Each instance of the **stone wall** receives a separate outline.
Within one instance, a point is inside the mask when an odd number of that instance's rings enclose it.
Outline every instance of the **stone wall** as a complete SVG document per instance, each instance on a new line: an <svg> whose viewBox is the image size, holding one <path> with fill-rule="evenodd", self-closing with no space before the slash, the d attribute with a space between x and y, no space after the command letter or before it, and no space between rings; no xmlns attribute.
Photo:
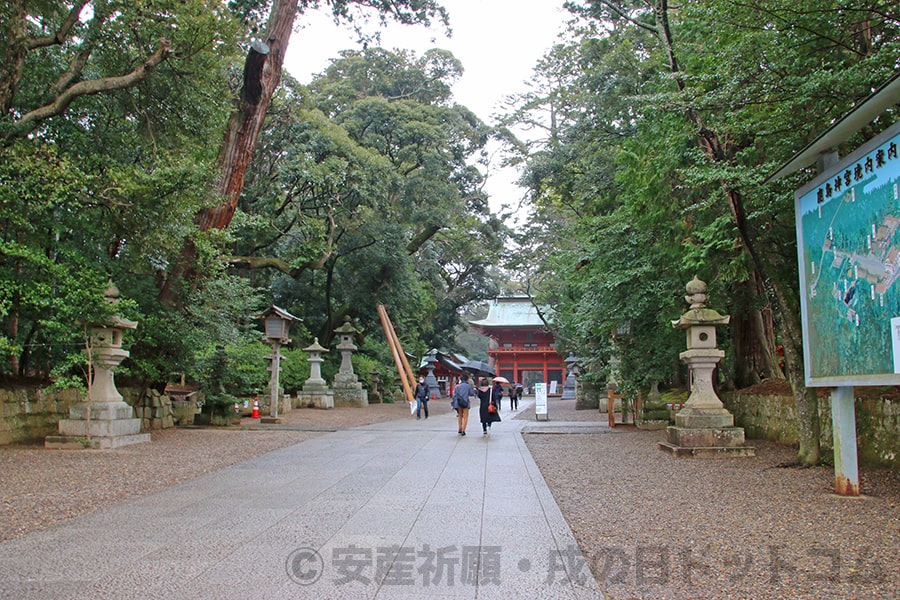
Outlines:
<svg viewBox="0 0 900 600"><path fill-rule="evenodd" d="M575 410L599 410L601 403L601 396L604 403L607 401L606 390L606 386L596 383L585 381L579 381L577 387Z"/></svg>
<svg viewBox="0 0 900 600"><path fill-rule="evenodd" d="M15 443L42 443L46 436L56 434L59 420L67 418L69 407L81 401L81 393L75 389L61 390L23 386L0 388L0 445ZM144 390L132 388L119 389L124 401L135 407L135 416L142 419L142 431L172 427L177 424L190 423L196 410L196 402L172 402L169 397L154 390Z"/></svg>
<svg viewBox="0 0 900 600"><path fill-rule="evenodd" d="M33 387L0 388L0 444L43 442L45 436L57 433L57 424L60 419L67 417L69 406L80 401L81 396L77 390L49 390Z"/></svg>
<svg viewBox="0 0 900 600"><path fill-rule="evenodd" d="M900 467L900 399L894 397L896 393L895 389L857 388L855 396L857 428L858 455L860 464ZM795 446L798 442L798 422L793 397L789 395L743 393L739 391L721 394L723 403L734 415L736 425L744 427L747 438L766 439ZM823 456L832 453L832 434L830 396L825 392L819 396L819 405Z"/></svg>
<svg viewBox="0 0 900 600"><path fill-rule="evenodd" d="M132 388L120 390L124 401L134 407L135 417L142 419L141 432L174 427L175 423L175 415L170 397L153 389L143 390Z"/></svg>

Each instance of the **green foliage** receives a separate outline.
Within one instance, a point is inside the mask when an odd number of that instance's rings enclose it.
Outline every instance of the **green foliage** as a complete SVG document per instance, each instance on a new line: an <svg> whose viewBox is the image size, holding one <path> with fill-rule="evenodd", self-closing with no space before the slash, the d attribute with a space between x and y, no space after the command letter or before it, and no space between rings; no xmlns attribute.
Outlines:
<svg viewBox="0 0 900 600"><path fill-rule="evenodd" d="M279 377L279 383L284 390L288 393L292 393L302 389L303 385L310 375L310 366L307 353L297 348L281 348L281 366L282 370Z"/></svg>
<svg viewBox="0 0 900 600"><path fill-rule="evenodd" d="M194 0L125 6L92 1L61 43L24 48L22 36L10 35L0 47L3 66L22 66L0 76L10 86L0 89L0 170L0 318L3 322L1 375L15 377L65 375L65 357L84 348L82 324L103 320L102 293L110 276L126 298L140 299L133 307L117 307L139 322L138 342L121 373L162 386L174 365L164 365L171 357L179 361L185 354L167 352L185 336L182 315L156 316L163 310L152 305L157 277L177 254L211 179L215 149L207 143L220 129L230 103L223 79L236 52L234 21L214 3ZM72 84L88 85L128 73L157 48L163 36L169 40L175 53L154 69L151 76L128 88L77 96L62 112L26 124L16 119L35 111ZM0 26L5 34L15 30L33 38L56 33L70 8L60 1L29 4L25 13L5 19ZM142 344L156 336L161 346ZM159 339L165 330L172 338Z"/></svg>
<svg viewBox="0 0 900 600"><path fill-rule="evenodd" d="M393 393L396 388L397 374L396 369L389 367L390 358L383 355L374 358L361 353L353 356L354 372L370 395L376 395L381 398L384 403L392 403Z"/></svg>
<svg viewBox="0 0 900 600"><path fill-rule="evenodd" d="M125 339L132 356L117 370L118 381L163 387L174 373L196 377L213 397L254 392L268 381L255 318L272 299L309 318L311 325L295 324L294 338L308 341L313 328L326 345L344 313L364 314L363 328L377 331L374 304L388 302L411 347L424 350L423 336L441 337L441 327L453 328L455 307L479 295L479 271L451 283L469 288L466 294L449 294L436 256L447 259L433 235L449 223L459 222L485 239L499 237L481 224L483 205L480 176L471 164L490 132L470 112L450 102L450 85L461 75L461 66L447 51L433 50L420 57L377 50L350 56L313 92L288 84L276 103L232 231L196 233L194 219L215 186L218 144L239 82L243 43L262 32L271 3L258 2L197 0L124 3L88 1L69 30L63 25L73 6L53 0L8 8L0 21L0 353L0 376L49 378L70 383L83 376L84 323L102 321L109 313L101 295L111 277L126 299L116 309L139 323ZM360 25L371 17L408 22L446 21L446 12L431 0L341 0L326 2L300 1L299 12L327 6L337 19ZM192 240L192 280L180 282L179 306L165 306L156 301L159 287L176 267L185 238ZM279 259L292 276L226 271L227 257L235 254ZM130 74L168 43L172 53L124 88L108 84ZM309 367L299 351L287 353L288 385L304 380ZM392 128L360 130L360 122L387 117ZM352 90L342 106L327 100L342 90ZM66 102L46 112L56 98Z"/></svg>
<svg viewBox="0 0 900 600"><path fill-rule="evenodd" d="M262 135L260 155L249 173L234 232L242 265L274 267L272 271L252 270L254 281L272 287L279 305L307 318L307 326L323 345L330 345L334 330L348 314L362 332L382 332L375 306L384 303L407 351L420 354L432 346L446 346L460 324L459 307L489 296L497 289L491 267L499 262L506 230L487 210L480 189L483 178L473 166L491 131L466 108L450 104L449 86L461 72L458 61L445 51L430 51L419 57L412 53L371 48L346 53L306 88L286 79L272 107L273 116Z"/></svg>
<svg viewBox="0 0 900 600"><path fill-rule="evenodd" d="M625 389L638 390L653 381L680 381L677 351L683 343L668 323L685 309L678 292L695 273L710 284L712 304L737 318L766 309L762 288L782 290L774 307L783 319L796 313L796 254L793 223L792 182L766 184L764 179L815 135L894 73L900 33L900 12L882 2L855 4L852 11L836 0L806 7L782 0L738 4L721 0L702 0L674 8L661 3L600 0L566 4L575 15L569 43L557 45L537 67L533 92L517 98L507 122L530 125L547 133L529 148L515 148L527 165L522 181L530 188L537 210L533 224L518 240L524 246L514 266L526 275L526 287L549 308L559 347L575 351L589 367L588 377L607 372L612 354L621 358ZM895 120L893 114L882 116L859 136L870 136ZM751 360L740 346L729 352L730 367ZM623 321L632 324L631 336L611 335ZM775 344L772 337L754 340L756 347ZM761 272L770 278L762 287L753 283Z"/></svg>
<svg viewBox="0 0 900 600"><path fill-rule="evenodd" d="M206 397L206 402L212 405L232 405L237 397L250 397L266 387L269 377L266 368L269 361L265 358L272 350L260 341L239 340L224 346L218 346L198 353L195 364L190 376L199 382Z"/></svg>

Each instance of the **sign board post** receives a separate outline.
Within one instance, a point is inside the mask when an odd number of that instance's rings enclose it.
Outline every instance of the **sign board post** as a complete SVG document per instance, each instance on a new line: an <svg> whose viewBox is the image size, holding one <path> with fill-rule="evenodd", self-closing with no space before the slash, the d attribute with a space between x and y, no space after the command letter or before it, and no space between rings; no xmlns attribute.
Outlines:
<svg viewBox="0 0 900 600"><path fill-rule="evenodd" d="M543 382L535 383L534 387L535 399L535 410L536 420L541 420L541 416L543 415L543 420L548 420L548 413L547 400L548 396L547 391L547 384Z"/></svg>

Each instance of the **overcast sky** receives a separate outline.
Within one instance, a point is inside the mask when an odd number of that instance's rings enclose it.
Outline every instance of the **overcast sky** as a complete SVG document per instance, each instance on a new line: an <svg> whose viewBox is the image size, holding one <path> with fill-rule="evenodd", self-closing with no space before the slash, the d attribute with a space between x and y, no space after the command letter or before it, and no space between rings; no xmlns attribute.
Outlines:
<svg viewBox="0 0 900 600"><path fill-rule="evenodd" d="M453 89L455 101L469 108L489 124L505 96L523 91L536 63L555 42L558 34L563 28L567 15L561 8L563 0L442 0L441 4L449 11L452 37L447 39L440 27L405 26L393 25L383 33L381 45L386 48L409 48L420 54L431 47L449 49L463 64L465 73ZM355 47L352 34L345 29L334 25L327 13L320 11L299 18L304 28L292 36L287 53L285 69L302 82L307 82L313 74L322 72L341 50ZM512 184L515 172L493 172L486 187L492 198L491 206L496 210L501 204L516 205L523 192Z"/></svg>

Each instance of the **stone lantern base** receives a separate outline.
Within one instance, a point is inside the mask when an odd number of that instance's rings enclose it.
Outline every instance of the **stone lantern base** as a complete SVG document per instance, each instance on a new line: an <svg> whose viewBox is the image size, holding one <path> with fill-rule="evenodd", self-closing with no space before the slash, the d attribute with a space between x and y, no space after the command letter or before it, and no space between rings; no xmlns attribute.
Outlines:
<svg viewBox="0 0 900 600"><path fill-rule="evenodd" d="M743 428L733 426L733 415L725 409L694 409L686 407L676 415L676 425L667 427L667 441L657 444L660 449L678 457L755 457L755 448L745 445L745 433Z"/></svg>
<svg viewBox="0 0 900 600"><path fill-rule="evenodd" d="M333 386L334 400L336 406L362 407L369 406L367 390L363 388L363 384L358 381L358 377L353 372L340 372L335 375Z"/></svg>
<svg viewBox="0 0 900 600"><path fill-rule="evenodd" d="M305 389L298 393L299 404L304 407L326 409L333 409L335 405L334 397L334 393L328 389L308 391Z"/></svg>
<svg viewBox="0 0 900 600"><path fill-rule="evenodd" d="M141 433L141 419L133 417L133 408L125 402L93 402L90 408L90 421L87 420L87 403L81 403L71 406L69 410L69 419L61 420L58 425L59 435L45 437L45 448L54 449L71 449L92 448L109 449L137 443L151 442L151 433Z"/></svg>
<svg viewBox="0 0 900 600"><path fill-rule="evenodd" d="M341 387L335 382L334 389L334 395L335 405L339 406L360 407L369 406L367 390L363 389L359 383L359 387Z"/></svg>

